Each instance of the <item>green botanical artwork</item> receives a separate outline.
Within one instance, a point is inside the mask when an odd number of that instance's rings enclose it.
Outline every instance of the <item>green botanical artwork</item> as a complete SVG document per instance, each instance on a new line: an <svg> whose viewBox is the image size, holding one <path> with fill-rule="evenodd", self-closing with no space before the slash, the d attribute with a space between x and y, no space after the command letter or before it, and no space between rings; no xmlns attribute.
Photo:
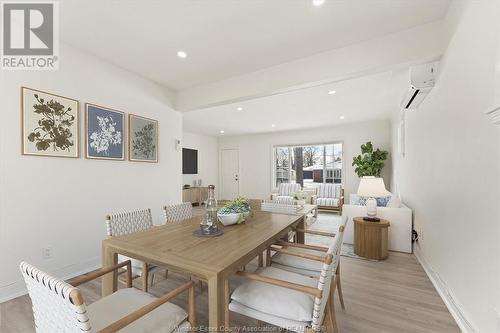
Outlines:
<svg viewBox="0 0 500 333"><path fill-rule="evenodd" d="M154 157L156 150L156 146L154 142L154 124L148 124L144 126L139 130L134 133L135 138L132 142L132 149L134 154L139 156L141 155L147 159L150 159Z"/></svg>
<svg viewBox="0 0 500 333"><path fill-rule="evenodd" d="M129 156L130 160L139 161L157 162L158 151L158 125L157 121L146 118L133 115L129 115L130 139L129 148L130 152Z"/></svg>
<svg viewBox="0 0 500 333"><path fill-rule="evenodd" d="M33 105L34 113L41 115L42 119L38 120L38 125L28 136L28 140L35 143L37 150L41 151L45 151L50 148L54 151L63 150L70 151L70 148L75 145L72 136L71 127L75 120L75 116L71 114L71 107L67 107L52 99L50 101L46 101L37 94L33 94L38 103Z"/></svg>
<svg viewBox="0 0 500 333"><path fill-rule="evenodd" d="M23 103L22 107L23 117L23 153L30 155L65 156L63 157L78 157L78 129L79 125L78 120L78 101L64 97L22 87Z"/></svg>

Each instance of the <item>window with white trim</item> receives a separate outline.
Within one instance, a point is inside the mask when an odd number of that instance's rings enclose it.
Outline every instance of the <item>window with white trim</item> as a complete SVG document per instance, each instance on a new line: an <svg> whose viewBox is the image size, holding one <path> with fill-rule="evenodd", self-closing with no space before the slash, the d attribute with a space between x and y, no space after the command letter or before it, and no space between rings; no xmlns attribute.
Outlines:
<svg viewBox="0 0 500 333"><path fill-rule="evenodd" d="M274 155L273 171L274 187L277 188L280 183L300 183L304 189L313 189L322 183L342 183L342 174L343 162L342 155L343 151L342 147L342 143L330 143L328 144L307 145L293 146L275 146L273 151Z"/></svg>

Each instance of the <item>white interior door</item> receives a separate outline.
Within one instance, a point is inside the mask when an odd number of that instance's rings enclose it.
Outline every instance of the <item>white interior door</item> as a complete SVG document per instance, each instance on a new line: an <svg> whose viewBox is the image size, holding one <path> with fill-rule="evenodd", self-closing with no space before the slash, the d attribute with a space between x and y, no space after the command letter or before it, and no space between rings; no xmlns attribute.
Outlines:
<svg viewBox="0 0 500 333"><path fill-rule="evenodd" d="M221 195L221 199L226 200L233 199L239 195L239 151L236 149L221 150L221 188L222 186Z"/></svg>

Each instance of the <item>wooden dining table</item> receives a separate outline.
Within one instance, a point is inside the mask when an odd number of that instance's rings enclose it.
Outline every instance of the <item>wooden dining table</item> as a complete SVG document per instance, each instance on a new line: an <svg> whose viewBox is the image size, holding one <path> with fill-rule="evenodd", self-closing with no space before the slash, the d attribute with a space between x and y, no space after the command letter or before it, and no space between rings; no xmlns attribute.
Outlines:
<svg viewBox="0 0 500 333"><path fill-rule="evenodd" d="M181 223L156 226L150 229L123 236L109 238L102 242L102 267L108 267L117 263L117 255L120 254L179 272L185 272L207 282L208 286L209 328L216 330L224 324L224 307L225 301L224 286L229 276L235 273L264 251L272 244L279 239L287 236L289 231L293 228L304 230L304 215L287 215L258 211L254 211L243 224L224 227L220 227L224 232L221 236L210 238L203 238L195 237L192 232L199 229L199 225L203 217L199 216L186 220ZM103 276L102 287L102 296L106 296L117 290L117 272ZM304 239L303 234L296 238L300 242Z"/></svg>

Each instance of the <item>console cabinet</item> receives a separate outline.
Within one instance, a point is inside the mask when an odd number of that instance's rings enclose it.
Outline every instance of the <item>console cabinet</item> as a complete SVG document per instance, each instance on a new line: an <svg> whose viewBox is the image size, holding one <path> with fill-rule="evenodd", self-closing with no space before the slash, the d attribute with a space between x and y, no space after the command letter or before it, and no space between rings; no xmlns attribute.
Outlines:
<svg viewBox="0 0 500 333"><path fill-rule="evenodd" d="M207 199L208 195L208 187L189 187L191 188L183 189L183 202L189 202L193 204L194 205L200 205L204 203Z"/></svg>

